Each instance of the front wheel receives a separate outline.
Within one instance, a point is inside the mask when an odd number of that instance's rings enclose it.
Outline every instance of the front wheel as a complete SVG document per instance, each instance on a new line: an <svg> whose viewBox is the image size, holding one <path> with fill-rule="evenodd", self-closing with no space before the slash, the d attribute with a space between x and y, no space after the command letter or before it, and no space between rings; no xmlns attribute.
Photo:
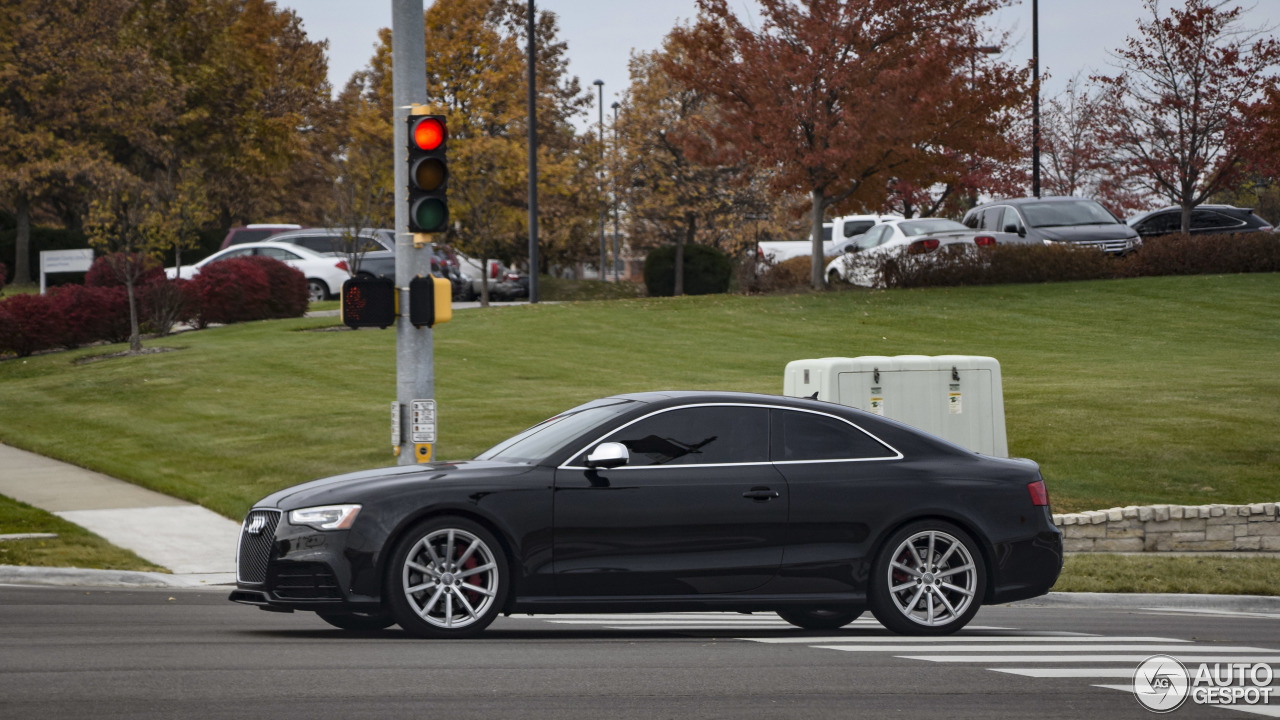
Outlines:
<svg viewBox="0 0 1280 720"><path fill-rule="evenodd" d="M776 612L781 618L791 624L804 629L813 630L836 630L851 623L863 614L865 608L858 606L847 606L845 607L820 607L781 609Z"/></svg>
<svg viewBox="0 0 1280 720"><path fill-rule="evenodd" d="M839 273L836 269L833 269L828 272L827 281L828 285L834 286L842 283L842 279Z"/></svg>
<svg viewBox="0 0 1280 720"><path fill-rule="evenodd" d="M394 624L395 620L389 613L383 612L376 613L317 613L320 618L330 625L341 629L355 631L374 631L384 629Z"/></svg>
<svg viewBox="0 0 1280 720"><path fill-rule="evenodd" d="M910 635L943 635L956 632L970 622L978 610L985 587L985 571L981 555L975 542L968 534L953 524L943 521L927 520L909 524L890 537L876 560L869 592L869 606L878 621L893 632Z"/></svg>
<svg viewBox="0 0 1280 720"><path fill-rule="evenodd" d="M386 591L392 614L405 631L418 637L433 638L459 638L477 635L494 620L500 611L507 590L508 576L505 556L496 538L482 526L464 518L444 516L427 520L411 529L396 546L389 568Z"/></svg>

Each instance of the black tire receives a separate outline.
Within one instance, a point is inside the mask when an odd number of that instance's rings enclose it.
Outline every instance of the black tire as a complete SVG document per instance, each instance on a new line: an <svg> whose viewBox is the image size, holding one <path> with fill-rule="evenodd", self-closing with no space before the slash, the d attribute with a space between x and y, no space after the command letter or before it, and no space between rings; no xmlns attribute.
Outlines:
<svg viewBox="0 0 1280 720"><path fill-rule="evenodd" d="M863 614L865 608L858 606L846 606L842 607L817 607L781 609L776 612L781 618L791 624L804 629L813 630L833 630L841 628L851 623Z"/></svg>
<svg viewBox="0 0 1280 720"><path fill-rule="evenodd" d="M309 300L312 302L317 302L330 299L330 295L328 288L325 282L318 279L307 279Z"/></svg>
<svg viewBox="0 0 1280 720"><path fill-rule="evenodd" d="M426 638L462 638L475 636L485 629L503 609L509 584L507 562L501 544L486 528L468 519L452 516L442 516L423 521L405 534L395 547L388 567L385 590L387 603L395 620L410 635Z"/></svg>
<svg viewBox="0 0 1280 720"><path fill-rule="evenodd" d="M369 614L361 613L317 613L320 618L330 625L344 630L357 631L374 631L384 629L396 623L395 619L388 613L383 612Z"/></svg>
<svg viewBox="0 0 1280 720"><path fill-rule="evenodd" d="M843 284L843 279L835 268L827 273L827 284L831 286L835 286Z"/></svg>
<svg viewBox="0 0 1280 720"><path fill-rule="evenodd" d="M970 535L952 523L936 520L924 520L908 524L892 535L884 544L875 562L869 590L869 607L879 622L891 631L907 635L944 635L953 633L964 627L977 614L986 586L985 568L979 547Z"/></svg>

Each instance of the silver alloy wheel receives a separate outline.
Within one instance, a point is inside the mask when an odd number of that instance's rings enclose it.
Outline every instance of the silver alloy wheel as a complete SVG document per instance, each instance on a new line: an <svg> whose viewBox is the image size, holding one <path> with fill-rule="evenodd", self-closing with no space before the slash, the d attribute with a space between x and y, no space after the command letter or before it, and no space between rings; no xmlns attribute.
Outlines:
<svg viewBox="0 0 1280 720"><path fill-rule="evenodd" d="M447 528L432 532L419 540L408 553L401 572L403 593L411 608L423 621L440 628L455 629L467 627L481 618L495 601L498 591L498 566L492 551L481 539L467 531L455 528Z"/></svg>
<svg viewBox="0 0 1280 720"><path fill-rule="evenodd" d="M894 552L887 571L887 585L890 597L901 615L920 625L935 627L946 626L960 619L972 604L978 585L978 571L973 558L965 544L949 533L937 530L927 530L912 535L902 542Z"/></svg>
<svg viewBox="0 0 1280 720"><path fill-rule="evenodd" d="M327 289L322 281L316 280L310 280L308 283L308 292L310 302L317 302L324 301L328 295Z"/></svg>

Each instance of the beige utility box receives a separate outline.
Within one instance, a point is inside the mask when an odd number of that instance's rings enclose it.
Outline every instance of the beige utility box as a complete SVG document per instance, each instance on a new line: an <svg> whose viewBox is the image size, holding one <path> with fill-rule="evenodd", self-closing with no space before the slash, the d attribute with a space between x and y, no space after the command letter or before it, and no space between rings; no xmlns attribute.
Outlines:
<svg viewBox="0 0 1280 720"><path fill-rule="evenodd" d="M948 355L944 356L901 355L798 360L788 363L785 370L783 395L795 397L810 397L854 407L905 423L977 452L998 457L1008 457L1000 364L992 357Z"/></svg>

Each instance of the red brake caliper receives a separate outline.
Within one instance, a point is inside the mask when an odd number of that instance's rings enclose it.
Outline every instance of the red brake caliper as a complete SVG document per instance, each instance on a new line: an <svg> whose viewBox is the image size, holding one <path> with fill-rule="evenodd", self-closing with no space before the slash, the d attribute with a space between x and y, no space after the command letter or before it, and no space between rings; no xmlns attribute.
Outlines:
<svg viewBox="0 0 1280 720"><path fill-rule="evenodd" d="M463 566L463 570L469 570L477 567L479 563L474 555L467 559ZM469 584L484 587L484 580L481 574L477 574L469 577ZM466 590L467 599L474 605L478 604L480 595L473 590Z"/></svg>

